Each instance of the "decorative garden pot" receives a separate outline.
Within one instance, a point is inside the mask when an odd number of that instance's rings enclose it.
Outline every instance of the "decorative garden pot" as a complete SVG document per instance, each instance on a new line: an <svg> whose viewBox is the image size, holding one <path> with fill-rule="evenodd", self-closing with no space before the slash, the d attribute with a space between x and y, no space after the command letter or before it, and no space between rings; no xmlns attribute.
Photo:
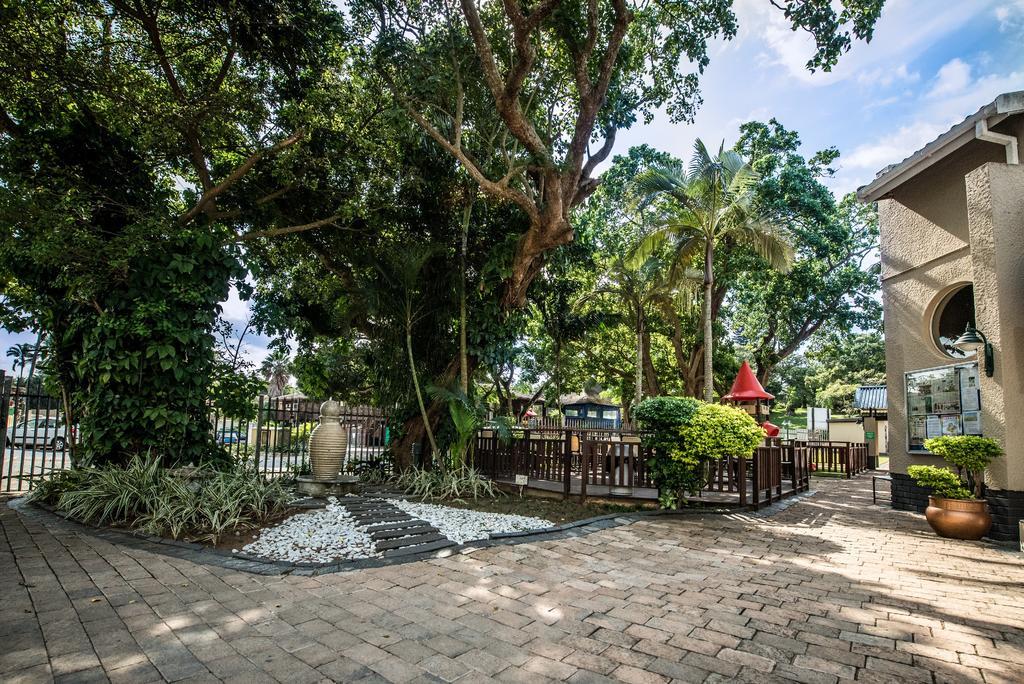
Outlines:
<svg viewBox="0 0 1024 684"><path fill-rule="evenodd" d="M944 537L966 540L979 540L988 533L992 525L992 519L986 500L973 500L951 499L929 496L929 504L925 512L927 521L936 533Z"/></svg>
<svg viewBox="0 0 1024 684"><path fill-rule="evenodd" d="M347 454L348 430L340 423L341 408L340 403L330 399L322 404L320 411L320 424L311 432L309 440L310 464L314 480L333 480L338 478L344 468Z"/></svg>

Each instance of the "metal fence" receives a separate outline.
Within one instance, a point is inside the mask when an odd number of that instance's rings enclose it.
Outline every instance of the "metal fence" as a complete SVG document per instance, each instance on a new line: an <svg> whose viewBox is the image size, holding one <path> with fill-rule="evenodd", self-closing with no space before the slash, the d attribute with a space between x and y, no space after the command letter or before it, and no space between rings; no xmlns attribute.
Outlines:
<svg viewBox="0 0 1024 684"><path fill-rule="evenodd" d="M4 435L0 454L0 492L30 491L35 480L71 466L71 449L79 437L77 427L67 428L60 399L47 393L38 378L27 379L0 372L0 434ZM309 434L319 421L320 401L292 395L269 398L264 396L254 399L254 417L247 419L232 418L210 408L210 422L214 441L236 462L254 464L258 470L270 476L297 474L307 470ZM392 431L388 412L370 406L342 406L341 422L348 428L348 466L355 474L369 469L386 474L392 472L388 448Z"/></svg>

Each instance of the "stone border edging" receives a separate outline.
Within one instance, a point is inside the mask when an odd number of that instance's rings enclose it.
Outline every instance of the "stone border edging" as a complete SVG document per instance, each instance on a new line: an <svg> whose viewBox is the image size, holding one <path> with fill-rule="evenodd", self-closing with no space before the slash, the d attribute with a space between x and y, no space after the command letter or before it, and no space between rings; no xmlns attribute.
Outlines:
<svg viewBox="0 0 1024 684"><path fill-rule="evenodd" d="M137 532L87 524L73 519L49 505L29 501L23 494L10 500L7 505L21 515L34 519L56 518L63 523L80 528L86 534L129 547L193 561L202 564L261 575L283 575L312 576L394 565L469 553L479 549L538 541L546 541L568 538L630 524L634 521L650 517L684 517L703 514L719 515L737 512L736 509L704 507L678 510L653 510L606 514L551 527L517 532L493 533L486 539L475 540L438 550L428 550L395 556L349 560L327 563L306 563L265 559L238 552L234 553L192 542L171 539ZM585 532L576 531L586 527L594 528Z"/></svg>

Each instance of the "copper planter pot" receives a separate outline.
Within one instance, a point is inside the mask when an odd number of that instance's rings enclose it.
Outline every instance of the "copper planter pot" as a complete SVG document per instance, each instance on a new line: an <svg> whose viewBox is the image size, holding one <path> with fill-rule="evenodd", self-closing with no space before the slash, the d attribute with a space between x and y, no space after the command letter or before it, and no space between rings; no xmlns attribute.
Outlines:
<svg viewBox="0 0 1024 684"><path fill-rule="evenodd" d="M979 540L988 533L992 525L992 519L986 500L970 500L952 499L930 496L925 513L928 523L939 536L964 540Z"/></svg>

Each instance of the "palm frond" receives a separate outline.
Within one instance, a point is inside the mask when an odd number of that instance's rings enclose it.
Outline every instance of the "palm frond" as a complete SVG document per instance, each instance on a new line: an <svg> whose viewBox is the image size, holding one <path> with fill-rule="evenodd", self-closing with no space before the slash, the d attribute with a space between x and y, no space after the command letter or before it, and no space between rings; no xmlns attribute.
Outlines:
<svg viewBox="0 0 1024 684"><path fill-rule="evenodd" d="M747 245L762 257L772 269L785 273L789 271L792 265L794 257L794 248L783 233L772 225L755 221L749 221L738 226L731 232L738 243Z"/></svg>
<svg viewBox="0 0 1024 684"><path fill-rule="evenodd" d="M666 195L670 196L678 202L685 204L687 200L687 188L689 180L683 167L678 164L652 167L638 175L633 182L633 192L637 198L637 206L645 207L652 203L658 196Z"/></svg>
<svg viewBox="0 0 1024 684"><path fill-rule="evenodd" d="M705 238L694 236L682 243L676 251L672 260L667 278L673 287L680 287L695 278L691 277L695 274L696 280L702 281L704 276L703 271L692 268L692 262L695 257L703 252L706 242Z"/></svg>
<svg viewBox="0 0 1024 684"><path fill-rule="evenodd" d="M665 225L644 236L630 251L624 261L625 267L635 269L639 268L646 262L675 236L677 231L669 225Z"/></svg>

